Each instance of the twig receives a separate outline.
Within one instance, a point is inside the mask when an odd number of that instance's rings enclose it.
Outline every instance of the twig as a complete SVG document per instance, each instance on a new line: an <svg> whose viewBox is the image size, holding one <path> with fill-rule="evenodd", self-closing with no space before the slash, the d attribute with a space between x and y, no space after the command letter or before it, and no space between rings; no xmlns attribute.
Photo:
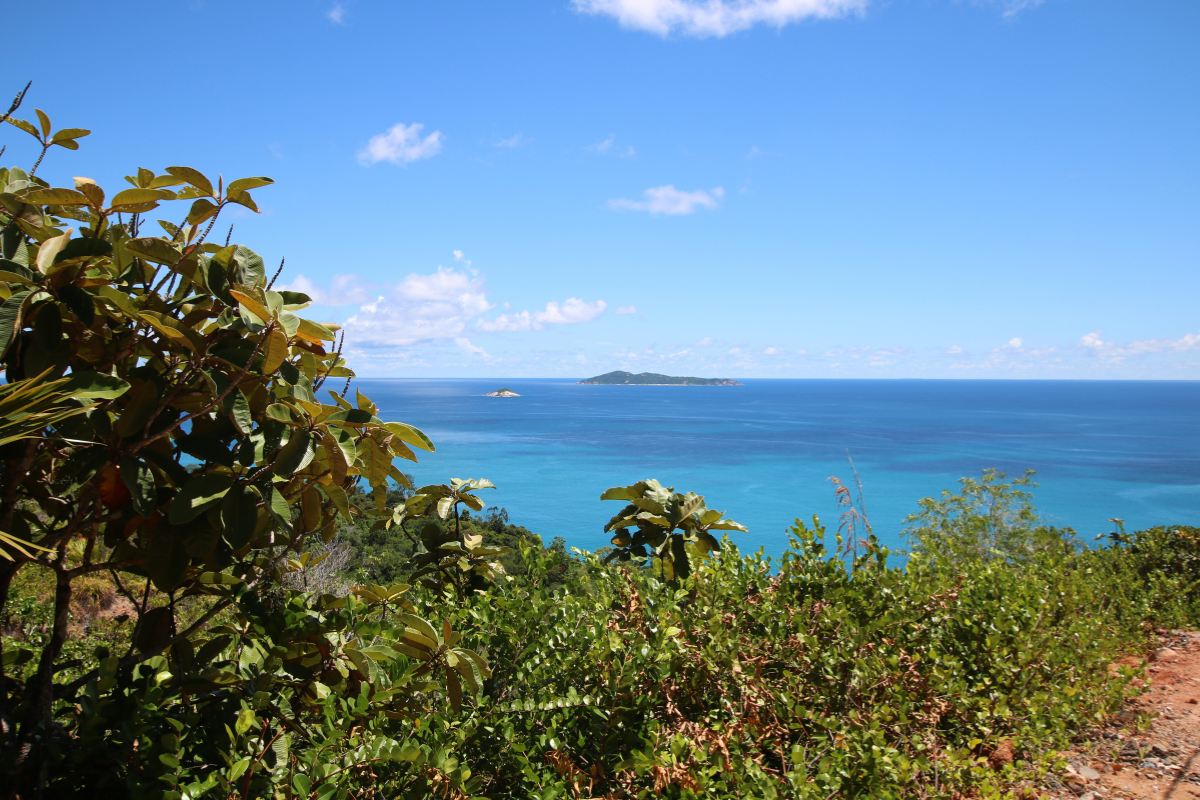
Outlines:
<svg viewBox="0 0 1200 800"><path fill-rule="evenodd" d="M229 246L231 238L232 232L234 228L235 223L231 223L231 225L227 233L227 236L225 242L225 247Z"/></svg>
<svg viewBox="0 0 1200 800"><path fill-rule="evenodd" d="M33 81L29 81L26 86L15 97L7 112L0 119L0 124L6 122L11 116L21 105L26 94Z"/></svg>
<svg viewBox="0 0 1200 800"><path fill-rule="evenodd" d="M286 257L282 257L279 267L276 272L267 286L267 290L270 290L273 285L283 270Z"/></svg>
<svg viewBox="0 0 1200 800"><path fill-rule="evenodd" d="M199 416L206 414L218 405L242 382L250 368L276 323L272 321L266 328L255 348L247 360L246 364L238 374L222 392L208 405L204 408L179 419L163 430L137 443L128 451L131 455L136 454L144 447L157 440L172 433L186 422Z"/></svg>
<svg viewBox="0 0 1200 800"><path fill-rule="evenodd" d="M334 353L334 357L331 363L330 370L337 367L341 358L342 349L344 344L345 336L345 331L343 330ZM328 369L324 374L320 376L313 388L314 395L329 377ZM345 393L343 390L343 398Z"/></svg>

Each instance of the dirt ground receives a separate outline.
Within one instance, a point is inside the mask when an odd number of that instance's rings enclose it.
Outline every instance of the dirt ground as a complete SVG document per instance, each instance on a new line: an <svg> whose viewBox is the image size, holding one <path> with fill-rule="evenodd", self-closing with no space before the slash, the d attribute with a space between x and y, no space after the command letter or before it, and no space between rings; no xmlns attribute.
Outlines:
<svg viewBox="0 0 1200 800"><path fill-rule="evenodd" d="M1148 691L1131 701L1106 727L1095 731L1062 755L1070 762L1066 770L1049 778L1045 787L1048 797L1064 800L1079 798L1086 800L1190 800L1200 797L1200 631L1160 631L1159 649L1150 657Z"/></svg>

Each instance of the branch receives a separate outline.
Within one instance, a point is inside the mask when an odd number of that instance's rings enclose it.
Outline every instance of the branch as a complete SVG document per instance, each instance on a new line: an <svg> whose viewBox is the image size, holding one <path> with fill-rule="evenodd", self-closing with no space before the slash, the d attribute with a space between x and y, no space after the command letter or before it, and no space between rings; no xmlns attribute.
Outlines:
<svg viewBox="0 0 1200 800"><path fill-rule="evenodd" d="M125 668L136 665L156 656L176 644L189 638L198 631L214 617L232 604L235 598L227 597L217 603L184 631L170 638L152 650L136 655L130 654L120 659L116 669ZM286 558L292 547L305 533L301 532L293 535L286 548L252 581L247 583L247 590L252 590L264 581ZM99 675L99 669L96 668L72 682L64 685L55 693L58 698L72 697L76 691Z"/></svg>
<svg viewBox="0 0 1200 800"><path fill-rule="evenodd" d="M138 565L145 562L146 558L144 555L139 557L134 557L120 561L95 564L87 564L68 571L67 575L70 579L93 572L108 570L113 571L126 569L129 567Z"/></svg>
<svg viewBox="0 0 1200 800"><path fill-rule="evenodd" d="M133 446L129 451L130 455L136 454L144 447L157 440L172 433L185 423L199 416L206 414L222 402L242 381L246 376L254 360L267 340L276 323L272 321L264 330L262 336L242 369L226 388L205 408L185 416L176 421L158 433L144 439Z"/></svg>

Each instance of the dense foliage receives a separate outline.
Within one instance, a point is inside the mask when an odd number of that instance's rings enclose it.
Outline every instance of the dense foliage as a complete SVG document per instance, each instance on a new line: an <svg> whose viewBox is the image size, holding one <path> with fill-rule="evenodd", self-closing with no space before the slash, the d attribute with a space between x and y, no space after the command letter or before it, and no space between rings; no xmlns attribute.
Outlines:
<svg viewBox="0 0 1200 800"><path fill-rule="evenodd" d="M831 550L819 521L796 523L783 557L743 556L725 534L745 531L695 495L645 481L603 493L626 504L605 527L614 536L608 557L569 553L560 538L547 545L479 497L492 483L479 478L417 487L392 462L434 445L416 428L382 420L368 397L318 389L351 373L332 344L337 327L300 319L307 296L273 291L262 259L246 246L208 241L218 215L232 203L255 210L249 191L269 185L265 177L215 183L191 168L140 169L111 200L88 178L58 189L29 170L0 169L0 348L8 384L0 390L0 771L8 797L384 798L953 796L1005 792L1031 779L1074 732L1099 720L1130 692L1133 671L1111 669L1117 656L1146 646L1146 625L1200 622L1200 530L1181 526L1113 536L1106 548L1085 549L1072 532L1043 525L1031 503L1029 475L1011 482L995 471L921 505L911 521L912 554L898 561L872 537L864 516L850 503ZM73 149L86 132L12 118L3 118L50 147ZM174 200L192 201L177 221L156 221L164 235L147 236L152 212Z"/></svg>

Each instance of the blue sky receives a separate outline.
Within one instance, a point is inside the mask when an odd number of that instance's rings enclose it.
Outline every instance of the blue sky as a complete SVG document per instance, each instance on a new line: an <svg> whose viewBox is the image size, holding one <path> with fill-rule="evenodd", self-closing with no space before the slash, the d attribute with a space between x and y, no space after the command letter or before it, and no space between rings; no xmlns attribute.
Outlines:
<svg viewBox="0 0 1200 800"><path fill-rule="evenodd" d="M28 104L46 110L57 125L92 129L78 153L56 152L39 173L57 183L82 174L112 188L135 169L183 164L231 177L268 174L278 184L255 192L263 213L231 217L235 239L286 265L283 280L316 296L315 318L345 323L352 364L363 376L587 376L614 369L728 377L913 377L1200 378L1200 4L1190 0L709 0L541 0L437 3L307 0L287 2L63 3L52 24L34 3L7 9L9 30L38 30L39 48L62 42L62 57L11 62L4 72L11 92L33 78ZM36 154L11 127L5 163L28 165Z"/></svg>

